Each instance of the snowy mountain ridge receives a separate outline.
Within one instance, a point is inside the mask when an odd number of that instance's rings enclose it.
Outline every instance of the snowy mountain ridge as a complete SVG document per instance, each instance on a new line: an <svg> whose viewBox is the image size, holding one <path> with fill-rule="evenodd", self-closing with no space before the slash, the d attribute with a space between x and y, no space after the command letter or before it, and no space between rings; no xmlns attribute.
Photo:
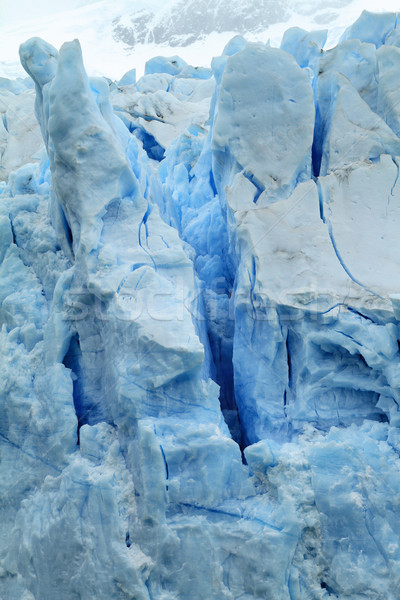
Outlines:
<svg viewBox="0 0 400 600"><path fill-rule="evenodd" d="M185 47L205 37L214 32L234 32L241 34L265 32L270 25L286 21L290 13L289 7L283 7L280 2L273 0L263 0L259 3L223 0L212 2L208 0L186 2L179 0L160 11L153 12L149 9L144 9L124 16L125 27L121 22L121 17L116 17L113 22L114 28L114 38L133 48L136 44L145 43L167 44L172 47L179 46Z"/></svg>

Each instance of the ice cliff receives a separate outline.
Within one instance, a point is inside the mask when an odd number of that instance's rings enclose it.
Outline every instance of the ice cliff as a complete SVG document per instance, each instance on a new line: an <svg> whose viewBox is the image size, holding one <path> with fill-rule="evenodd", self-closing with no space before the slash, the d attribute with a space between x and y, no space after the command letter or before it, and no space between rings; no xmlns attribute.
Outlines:
<svg viewBox="0 0 400 600"><path fill-rule="evenodd" d="M36 37L20 45L20 59L31 80L0 80L1 185L0 190L0 453L0 598L15 600L323 600L328 598L397 600L400 596L400 180L400 38L396 14L374 15L365 11L334 49L323 51L326 33L289 29L279 49L234 37L209 69L192 67L177 57L152 59L138 82L132 70L119 82L86 77L79 41L65 43L59 51Z"/></svg>

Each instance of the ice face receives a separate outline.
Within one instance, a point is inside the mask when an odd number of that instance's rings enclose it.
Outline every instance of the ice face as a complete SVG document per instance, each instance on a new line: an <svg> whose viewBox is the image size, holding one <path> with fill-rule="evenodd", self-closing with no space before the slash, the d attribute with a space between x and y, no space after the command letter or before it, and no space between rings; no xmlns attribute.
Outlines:
<svg viewBox="0 0 400 600"><path fill-rule="evenodd" d="M131 71L117 84L87 77L78 40L63 45L59 51L36 37L21 46L21 61L36 85L35 111L45 148L39 153L4 112L4 149L15 156L17 142L34 161L11 173L0 189L1 449L0 596L14 600L70 598L191 600L369 598L397 600L400 592L399 508L400 294L398 271L400 209L398 116L396 107L398 50L394 17L363 15L337 47L324 53L325 32L288 31L280 50L234 37L209 70L197 70L177 58L150 60L146 75L137 82ZM2 81L0 95L34 125L32 94L27 83Z"/></svg>
<svg viewBox="0 0 400 600"><path fill-rule="evenodd" d="M390 35L397 27L397 23L398 13L382 13L380 14L374 13L364 10L356 22L349 27L343 34L340 41L351 39L358 39L363 42L368 42L374 44L378 48L385 43L386 37Z"/></svg>
<svg viewBox="0 0 400 600"><path fill-rule="evenodd" d="M257 188L255 203L262 192L272 201L292 192L298 183L311 177L311 151L313 135L314 109L311 85L308 77L285 52L258 44L247 44L245 48L229 57L221 82L217 111L213 131L214 169L217 186L229 184L235 171L242 171ZM231 174L219 172L219 163L228 152L231 156ZM270 150L266 159L264 150L265 145Z"/></svg>

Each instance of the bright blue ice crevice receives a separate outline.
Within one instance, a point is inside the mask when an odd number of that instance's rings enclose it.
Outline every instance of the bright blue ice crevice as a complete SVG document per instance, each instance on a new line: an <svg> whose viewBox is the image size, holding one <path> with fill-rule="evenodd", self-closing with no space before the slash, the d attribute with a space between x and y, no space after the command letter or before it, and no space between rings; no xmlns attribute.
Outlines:
<svg viewBox="0 0 400 600"><path fill-rule="evenodd" d="M200 313L203 317L208 339L206 346L211 348L210 369L221 388L220 401L226 418L235 432L235 438L240 440L240 434L238 430L235 399L233 389L232 352L233 319L230 310L229 294L232 290L232 281L229 268L228 239L225 220L210 180L211 168L211 154L207 147L209 142L205 139L204 132L195 129L188 132L172 144L160 169L161 180L164 180L165 216L172 225L176 227L182 238L194 249L194 266L201 283L201 300Z"/></svg>
<svg viewBox="0 0 400 600"><path fill-rule="evenodd" d="M164 190L164 204L162 208L162 214L179 232L182 239L189 243L194 250L194 266L201 283L202 314L206 328L207 337L206 352L208 344L211 350L210 363L210 371L220 387L220 403L226 421L235 440L242 444L242 436L238 419L233 383L233 372L232 359L234 320L231 297L233 290L234 268L229 251L229 242L224 209L220 202L215 185L213 168L212 137L214 122L216 118L220 85L216 86L211 102L208 132L197 127L191 127L170 146L159 171ZM224 67L229 57L244 47L245 41L238 36L227 45L222 56L213 61L214 76L218 84L221 79Z"/></svg>
<svg viewBox="0 0 400 600"><path fill-rule="evenodd" d="M117 114L122 122L131 134L132 133L141 143L142 147L150 159L160 161L164 158L165 148L160 145L152 134L148 133L144 127L138 123L137 119L142 118L147 122L155 120L163 123L163 121L156 117L150 117L137 114L132 112L128 113L122 110L118 110Z"/></svg>
<svg viewBox="0 0 400 600"><path fill-rule="evenodd" d="M238 406L245 444L260 440L261 433L281 431L284 438L288 434L287 425L283 419L283 399L288 380L286 357L285 335L268 307L257 309L257 260L251 247L245 248L238 238L238 225L248 211L271 204L289 195L297 183L311 176L311 149L313 134L314 109L310 81L294 60L282 51L254 44L249 44L228 59L222 75L215 110L215 118L212 131L213 177L227 221L230 257L235 275L234 293L232 297L234 320L233 363L236 401ZM241 184L227 200L226 193L240 180ZM266 404L258 399L272 395L276 398ZM289 79L280 79L279 72L287 71L291 74ZM300 121L296 115L300 112L308 117ZM264 339L269 339L268 346L262 347ZM261 147L269 148L267 157ZM257 102L261 96L264 102Z"/></svg>
<svg viewBox="0 0 400 600"><path fill-rule="evenodd" d="M308 78L285 53L254 45L246 45L238 37L229 45L220 59L213 61L217 87L210 108L210 133L200 158L193 172L199 188L201 168L205 170L203 187L209 186L211 197L218 191L218 210L226 221L227 231L227 242L218 254L224 257L225 266L220 278L227 278L229 297L220 294L218 301L220 325L210 327L212 348L214 339L218 343L214 348L214 358L219 355L215 348L222 347L217 368L217 382L225 381L222 389L228 390L235 404L226 404L227 398L221 403L229 409L240 403L237 394L245 393L236 370L234 391L232 384L235 365L231 360L233 348L225 353L222 340L227 340L227 325L230 325L230 336L239 336L240 322L234 308L237 273L235 246L235 226L224 198L226 185L230 186L235 173L240 172L249 180L257 183L253 196L253 203L274 201L273 188L280 186L279 175L269 175L277 165L275 152L280 152L279 127L284 122L275 118L277 130L269 141L264 138L273 119L273 98L264 96L269 83L276 75L274 70L281 60L288 63L299 78L299 85L303 95L301 102L309 100L311 120L308 137L308 149L305 153L304 162L292 176L297 181L302 179L311 165L312 122L313 118L312 93ZM288 115L294 115L298 109L295 104L292 91L286 90L288 104ZM257 162L262 155L261 144L271 148L271 154L263 164ZM243 443L248 443L250 438L242 421L241 428ZM215 289L208 275L207 288ZM213 244L216 251L220 243L217 238ZM263 78L256 76L261 70L265 71ZM264 97L262 105L257 102L257 97ZM254 71L248 68L249 63L253 65ZM274 66L274 56L279 62ZM207 156L212 156L211 166ZM216 262L208 261L210 267ZM282 186L286 194L285 181ZM226 373L232 373L228 379ZM307 134L304 138L307 145ZM256 147L259 140L260 148ZM211 325L214 320L209 318ZM216 273L211 271L215 278Z"/></svg>

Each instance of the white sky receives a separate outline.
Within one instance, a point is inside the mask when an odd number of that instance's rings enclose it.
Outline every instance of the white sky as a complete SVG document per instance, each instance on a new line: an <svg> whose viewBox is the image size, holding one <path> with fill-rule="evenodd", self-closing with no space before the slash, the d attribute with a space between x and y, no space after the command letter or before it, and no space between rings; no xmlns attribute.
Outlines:
<svg viewBox="0 0 400 600"><path fill-rule="evenodd" d="M42 17L50 13L55 14L67 10L73 9L85 3L89 4L91 0L81 1L83 0L0 0L0 22L4 27L19 22L23 19L24 21ZM96 0L92 0L94 3Z"/></svg>

